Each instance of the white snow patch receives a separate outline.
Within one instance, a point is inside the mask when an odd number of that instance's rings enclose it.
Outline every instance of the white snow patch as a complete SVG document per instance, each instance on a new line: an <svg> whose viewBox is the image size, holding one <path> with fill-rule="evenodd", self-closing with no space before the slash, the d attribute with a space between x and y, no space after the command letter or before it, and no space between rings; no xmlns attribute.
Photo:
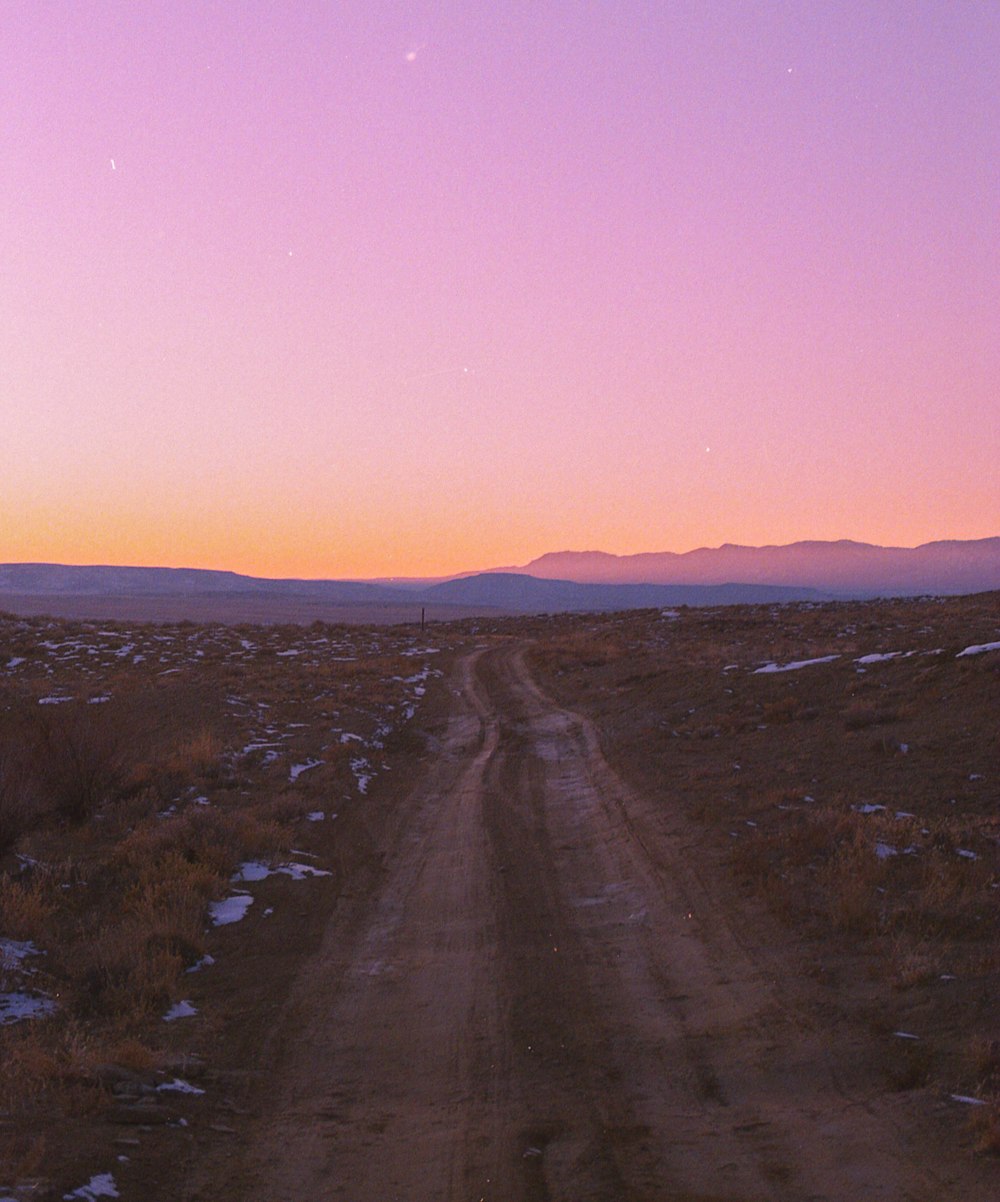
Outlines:
<svg viewBox="0 0 1000 1202"><path fill-rule="evenodd" d="M38 699L38 705L60 704L70 702L75 698L68 696L52 695Z"/></svg>
<svg viewBox="0 0 1000 1202"><path fill-rule="evenodd" d="M174 1021L183 1018L195 1016L198 1012L197 1008L187 999L182 999L173 1005L163 1016L163 1021L168 1022Z"/></svg>
<svg viewBox="0 0 1000 1202"><path fill-rule="evenodd" d="M0 937L0 967L7 969L17 968L26 957L44 954L31 941L21 941Z"/></svg>
<svg viewBox="0 0 1000 1202"><path fill-rule="evenodd" d="M291 862L272 867L260 861L249 861L241 864L239 871L231 878L235 881L255 882L265 879L271 875L286 875L295 880L301 880L311 876L328 876L332 875L329 871L296 862Z"/></svg>
<svg viewBox="0 0 1000 1202"><path fill-rule="evenodd" d="M21 657L15 656L10 659L7 664L7 669L11 669L15 668L26 661L25 657Z"/></svg>
<svg viewBox="0 0 1000 1202"><path fill-rule="evenodd" d="M972 645L957 653L956 658L975 655L992 651L1000 650L1000 642L986 643L988 644Z"/></svg>
<svg viewBox="0 0 1000 1202"><path fill-rule="evenodd" d="M291 767L289 774L289 781L294 783L302 773L321 765L324 761L317 759L310 759L305 762L300 764L296 764Z"/></svg>
<svg viewBox="0 0 1000 1202"><path fill-rule="evenodd" d="M882 859L893 857L899 854L897 849L893 846L885 842L877 841L875 845L875 850L877 858Z"/></svg>
<svg viewBox="0 0 1000 1202"><path fill-rule="evenodd" d="M209 904L209 913L213 926L227 925L241 921L245 916L254 899L250 894L237 894Z"/></svg>
<svg viewBox="0 0 1000 1202"><path fill-rule="evenodd" d="M120 1198L112 1173L94 1175L87 1184L82 1186L70 1193L63 1195L64 1200L81 1199L91 1202L95 1199L101 1197Z"/></svg>
<svg viewBox="0 0 1000 1202"><path fill-rule="evenodd" d="M960 857L972 860L978 860L978 854L968 849L957 848L956 852Z"/></svg>
<svg viewBox="0 0 1000 1202"><path fill-rule="evenodd" d="M812 665L832 662L837 659L839 655L831 655L800 661L793 661L783 665L779 665L773 662L755 670L754 674L769 674L797 670Z"/></svg>
<svg viewBox="0 0 1000 1202"><path fill-rule="evenodd" d="M175 1078L173 1081L159 1084L156 1088L158 1092L175 1092L193 1095L203 1095L206 1091L180 1078Z"/></svg>
<svg viewBox="0 0 1000 1202"><path fill-rule="evenodd" d="M185 970L188 974L200 971L204 967L208 967L215 964L215 958L210 954L205 954L202 958Z"/></svg>
<svg viewBox="0 0 1000 1202"><path fill-rule="evenodd" d="M56 1006L54 1002L45 996L20 992L0 993L0 1026L12 1024L19 1021L44 1017L54 1013Z"/></svg>
<svg viewBox="0 0 1000 1202"><path fill-rule="evenodd" d="M864 655L854 661L859 664L870 664L888 661L898 657L904 653L899 652L890 652L886 653L875 653Z"/></svg>
<svg viewBox="0 0 1000 1202"><path fill-rule="evenodd" d="M966 1095L951 1094L950 1096L953 1101L964 1104L971 1105L980 1106L989 1104L985 1100Z"/></svg>
<svg viewBox="0 0 1000 1202"><path fill-rule="evenodd" d="M861 814L870 814L882 812L886 810L885 806L881 804L865 803L859 806L852 807L857 812Z"/></svg>
<svg viewBox="0 0 1000 1202"><path fill-rule="evenodd" d="M326 816L324 811L319 810L317 811L313 811L306 815L306 820L312 822L324 821Z"/></svg>

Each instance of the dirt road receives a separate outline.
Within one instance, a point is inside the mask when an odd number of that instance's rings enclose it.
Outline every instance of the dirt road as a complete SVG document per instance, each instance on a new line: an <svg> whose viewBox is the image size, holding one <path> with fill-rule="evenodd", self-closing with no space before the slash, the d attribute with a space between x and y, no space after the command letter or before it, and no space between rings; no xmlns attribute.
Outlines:
<svg viewBox="0 0 1000 1202"><path fill-rule="evenodd" d="M630 791L603 760L595 729L539 692L517 647L472 654L458 666L447 730L431 770L401 804L378 892L337 910L321 949L297 982L282 1019L282 1057L276 1082L238 1165L230 1161L190 1196L277 1202L291 1199L617 1202L621 1200L935 1200L989 1196L932 1164L904 1095L874 1091L863 1046L813 1017L808 984L794 978L794 954L770 947L764 921L722 899L699 869L697 843L666 798L643 798Z"/></svg>

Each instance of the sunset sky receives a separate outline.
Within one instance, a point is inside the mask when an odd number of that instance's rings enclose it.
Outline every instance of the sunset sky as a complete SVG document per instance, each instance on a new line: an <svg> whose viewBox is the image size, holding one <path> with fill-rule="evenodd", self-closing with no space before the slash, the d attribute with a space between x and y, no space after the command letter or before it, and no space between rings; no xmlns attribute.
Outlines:
<svg viewBox="0 0 1000 1202"><path fill-rule="evenodd" d="M619 553L844 537L895 545L1000 535L1000 5L986 0L482 2L3 0L0 28L0 561L185 565L281 576L425 575L522 563L548 550L597 548Z"/></svg>

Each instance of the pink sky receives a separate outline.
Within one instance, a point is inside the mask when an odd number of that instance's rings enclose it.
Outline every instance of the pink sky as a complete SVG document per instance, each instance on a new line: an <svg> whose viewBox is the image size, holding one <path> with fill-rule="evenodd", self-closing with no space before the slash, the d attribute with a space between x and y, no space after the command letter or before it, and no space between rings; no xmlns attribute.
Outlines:
<svg viewBox="0 0 1000 1202"><path fill-rule="evenodd" d="M621 553L843 537L897 545L1000 534L1000 6L976 2L457 3L6 2L0 6L0 560L215 566L265 575L350 576L439 573L522 562L551 549L596 548Z"/></svg>

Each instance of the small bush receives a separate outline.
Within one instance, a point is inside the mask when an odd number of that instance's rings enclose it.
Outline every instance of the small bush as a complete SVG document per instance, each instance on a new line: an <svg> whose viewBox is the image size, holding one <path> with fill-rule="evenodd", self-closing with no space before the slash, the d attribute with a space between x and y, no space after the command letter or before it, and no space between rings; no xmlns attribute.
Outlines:
<svg viewBox="0 0 1000 1202"><path fill-rule="evenodd" d="M0 749L0 857L12 850L20 838L38 823L40 806L22 758L8 749Z"/></svg>
<svg viewBox="0 0 1000 1202"><path fill-rule="evenodd" d="M103 804L122 795L128 778L121 731L114 724L114 716L103 706L91 706L75 703L50 708L36 720L31 731L35 772L41 789L57 813L71 823L78 824L93 816Z"/></svg>

